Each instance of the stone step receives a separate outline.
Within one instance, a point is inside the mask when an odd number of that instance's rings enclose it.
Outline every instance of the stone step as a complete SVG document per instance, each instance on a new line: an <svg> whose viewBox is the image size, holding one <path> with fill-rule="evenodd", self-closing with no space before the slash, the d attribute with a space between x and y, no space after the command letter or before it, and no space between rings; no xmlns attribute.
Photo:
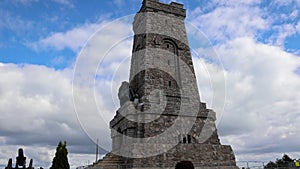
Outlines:
<svg viewBox="0 0 300 169"><path fill-rule="evenodd" d="M123 163L125 161L124 157L119 156L111 153L109 153L105 155L102 159L98 160L97 164L95 165L99 165L114 164Z"/></svg>

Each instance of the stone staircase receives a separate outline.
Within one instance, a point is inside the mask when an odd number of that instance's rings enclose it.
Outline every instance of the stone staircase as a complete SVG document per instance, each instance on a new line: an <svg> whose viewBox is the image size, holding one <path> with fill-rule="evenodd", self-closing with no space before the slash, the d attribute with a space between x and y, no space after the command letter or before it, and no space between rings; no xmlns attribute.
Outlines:
<svg viewBox="0 0 300 169"><path fill-rule="evenodd" d="M120 169L125 168L125 164L124 166L122 165L126 163L126 159L124 157L116 155L110 152L111 153L107 153L102 159L98 160L98 162L93 164L93 165L88 168L92 169Z"/></svg>

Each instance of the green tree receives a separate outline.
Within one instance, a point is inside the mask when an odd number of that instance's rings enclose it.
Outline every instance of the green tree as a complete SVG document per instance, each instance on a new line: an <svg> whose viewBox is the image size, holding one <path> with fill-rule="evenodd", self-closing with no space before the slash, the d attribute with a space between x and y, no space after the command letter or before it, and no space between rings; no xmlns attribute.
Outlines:
<svg viewBox="0 0 300 169"><path fill-rule="evenodd" d="M287 155L285 153L281 159L277 159L276 162L273 162L271 161L263 168L268 169L282 168L286 168L291 167L294 165L293 159L292 159Z"/></svg>
<svg viewBox="0 0 300 169"><path fill-rule="evenodd" d="M277 164L271 161L263 168L268 169L273 169L277 168Z"/></svg>
<svg viewBox="0 0 300 169"><path fill-rule="evenodd" d="M278 167L289 167L293 161L288 155L284 154L282 158L283 159L277 159L276 161L276 165L277 163Z"/></svg>
<svg viewBox="0 0 300 169"><path fill-rule="evenodd" d="M66 141L63 143L60 141L56 149L55 157L53 158L52 165L50 168L51 169L70 169L70 165L69 164L67 155L68 153L66 146Z"/></svg>

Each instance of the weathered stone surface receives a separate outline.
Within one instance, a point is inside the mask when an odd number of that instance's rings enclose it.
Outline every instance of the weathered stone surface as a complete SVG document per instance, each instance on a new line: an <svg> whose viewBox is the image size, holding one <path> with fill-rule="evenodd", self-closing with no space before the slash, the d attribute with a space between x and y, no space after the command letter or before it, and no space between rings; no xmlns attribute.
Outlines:
<svg viewBox="0 0 300 169"><path fill-rule="evenodd" d="M215 112L206 108L206 104L200 101L196 78L189 46L184 21L186 12L182 4L173 2L170 4L161 3L157 0L144 0L141 8L135 17L133 28L135 34L133 47L129 82L123 82L119 95L121 106L110 123L112 142L112 152L107 154L104 158L90 168L112 169L129 168L139 169L142 168L148 169L167 168L173 168L182 161L191 162L196 169L237 169L234 155L230 146L222 145L219 140L215 124L216 116Z"/></svg>
<svg viewBox="0 0 300 169"><path fill-rule="evenodd" d="M120 88L119 89L118 96L120 103L121 107L122 106L127 102L130 101L132 96L131 97L130 91L130 87L128 82L122 82L122 84Z"/></svg>

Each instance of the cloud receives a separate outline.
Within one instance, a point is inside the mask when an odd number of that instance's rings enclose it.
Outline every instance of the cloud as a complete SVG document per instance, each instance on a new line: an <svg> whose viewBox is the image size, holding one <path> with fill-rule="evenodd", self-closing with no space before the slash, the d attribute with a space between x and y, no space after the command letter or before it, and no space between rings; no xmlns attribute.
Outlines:
<svg viewBox="0 0 300 169"><path fill-rule="evenodd" d="M1 159L7 159L9 154L15 156L14 152L16 152L18 147L24 147L28 153L38 153L40 156L33 155L36 165L48 166L51 161L52 155L47 152L54 150L59 140L66 140L69 145L69 152L74 154L81 153L94 152L94 146L90 147L92 143L85 135L77 121L76 115L74 111L72 99L72 70L66 69L61 71L48 68L44 66L28 65L2 64L1 62L0 67L1 80L0 78L0 110L1 114L0 121L0 130L2 143L0 144L1 150L6 151L11 153L4 153ZM81 145L85 145L86 149L81 149Z"/></svg>
<svg viewBox="0 0 300 169"><path fill-rule="evenodd" d="M242 36L248 36L255 37L258 31L268 29L269 25L268 21L264 19L263 15L263 11L258 7L250 5L247 3L236 3L232 1L226 3L222 1L216 3L222 3L214 9L208 12L204 13L199 7L192 11L191 14L190 19L192 23L202 30L206 30L203 32L211 39L222 42L236 38ZM251 4L252 0L248 2ZM251 11L251 13L248 12Z"/></svg>
<svg viewBox="0 0 300 169"><path fill-rule="evenodd" d="M0 156L0 159L5 159L10 153L10 157L14 157L17 147L23 147L30 157L35 159L35 164L42 166L49 166L53 156L53 152L59 140L67 140L71 163L74 167L82 165L82 160L91 161L91 156L94 152L95 147L93 143L89 138L94 138L95 134L100 138L106 137L100 140L101 146L107 148L100 151L103 153L111 148L110 132L108 123L113 117L118 106L117 93L119 86L123 80L128 80L130 54L132 42L131 31L131 24L124 24L119 22L115 22L101 31L90 40L94 42L94 46L88 45L82 54L90 58L83 58L82 62L74 64L77 69L85 71L81 73L93 73L93 79L95 73L100 77L102 76L111 75L112 79L100 78L96 81L95 87L97 103L100 108L102 115L99 119L92 116L88 121L78 120L81 116L74 109L72 88L73 72L73 66L62 70L57 70L43 66L26 64L22 65L0 63L0 106L1 117L0 118L0 149L9 153L4 153L5 157ZM89 113L95 113L88 107L80 107L85 111L83 115L88 118ZM92 130L87 130L84 128L85 122L92 124ZM84 91L78 98L87 98L89 93ZM65 33L64 38L72 37L72 33ZM84 86L74 86L80 88L80 90L86 90ZM120 36L125 32L130 33L126 36ZM68 47L72 46L69 42L64 45ZM38 151L44 155L37 156ZM83 159L81 154L87 154ZM97 68L98 63L103 63ZM66 39L62 39L58 42L62 42ZM0 162L6 164L6 160ZM124 30L121 34L120 29ZM99 122L104 119L103 123ZM60 61L59 57L56 61Z"/></svg>
<svg viewBox="0 0 300 169"><path fill-rule="evenodd" d="M87 134L95 141L99 138L103 137L108 138L101 141L101 146L107 150L111 150L111 142L110 137L109 122L114 116L116 111L119 107L117 97L118 89L122 81L129 79L129 66L132 44L131 20L127 18L123 18L122 20L109 23L101 29L92 37L78 56L74 73L74 100L78 118ZM99 128L101 128L101 132L99 132Z"/></svg>
<svg viewBox="0 0 300 169"><path fill-rule="evenodd" d="M52 49L60 51L65 49L69 49L77 53L81 50L83 46L85 46L88 40L93 38L99 32L101 32L101 36L98 37L100 45L98 47L102 49L101 45L108 46L113 44L106 44L102 42L109 42L111 41L115 43L119 40L125 37L119 37L122 32L122 28L124 32L131 32L131 24L126 25L122 25L118 20L112 21L103 20L101 23L88 23L74 28L68 31L64 32L57 32L45 38L41 39L37 42L28 43L28 46L38 51L41 50L45 50ZM132 17L132 15L125 17L130 20Z"/></svg>
<svg viewBox="0 0 300 169"><path fill-rule="evenodd" d="M285 40L286 38L291 36L297 33L297 27L296 29L295 25L291 24L286 24L278 26L273 26L273 30L274 29L278 31L278 34L274 35L275 42L274 43L279 46L284 46Z"/></svg>
<svg viewBox="0 0 300 169"><path fill-rule="evenodd" d="M100 28L102 24L98 24L97 23L93 24L87 24L74 28L73 29L66 32L60 32L54 33L51 35L43 39L40 39L38 42L30 43L29 46L36 50L46 49L51 48L49 49L62 50L68 48L75 52L79 52L82 46L83 47L84 46L86 41Z"/></svg>
<svg viewBox="0 0 300 169"><path fill-rule="evenodd" d="M198 7L190 12L189 20L200 29L212 40L214 44L225 43L226 41L241 37L248 36L264 43L269 43L284 48L286 39L296 34L297 32L297 22L299 19L299 12L297 6L296 1L281 1L263 2L256 0L242 1L229 0L231 1L215 0L203 7Z"/></svg>
<svg viewBox="0 0 300 169"><path fill-rule="evenodd" d="M300 20L296 26L297 31L300 35Z"/></svg>
<svg viewBox="0 0 300 169"><path fill-rule="evenodd" d="M247 0L243 1L233 0L213 0L212 2L213 4L223 6L223 5L230 6L234 6L249 5L255 5L260 3L260 0Z"/></svg>
<svg viewBox="0 0 300 169"><path fill-rule="evenodd" d="M33 22L25 19L20 16L18 16L12 13L8 12L5 10L1 11L0 12L0 20L1 18L0 26L0 30L3 29L7 29L11 31L12 31L18 35L22 34L23 33L32 29L33 27Z"/></svg>
<svg viewBox="0 0 300 169"><path fill-rule="evenodd" d="M226 104L225 111L219 129L222 140L226 144L230 143L233 147L240 160L250 160L243 157L248 157L247 154L254 154L292 152L299 152L300 148L298 144L295 140L299 140L299 123L297 122L300 117L298 112L300 111L300 93L298 89L300 82L300 76L294 72L300 65L300 60L298 56L287 53L278 47L257 43L254 39L247 37L235 39L217 47L217 51L219 54L225 69L227 89Z"/></svg>
<svg viewBox="0 0 300 169"><path fill-rule="evenodd" d="M23 5L29 5L34 2L38 2L40 0L13 0L13 3L21 3Z"/></svg>
<svg viewBox="0 0 300 169"><path fill-rule="evenodd" d="M272 3L270 3L268 8L266 8L267 13L271 13L267 17L271 24L270 30L265 32L267 32L271 36L265 38L269 39L268 40L268 43L285 48L286 40L288 38L293 36L297 34L297 23L299 19L299 12L297 6L296 1L287 1L283 2L275 1Z"/></svg>
<svg viewBox="0 0 300 169"><path fill-rule="evenodd" d="M73 5L72 1L68 0L53 0L54 2L64 5L68 6L72 8L74 7L74 3Z"/></svg>
<svg viewBox="0 0 300 169"><path fill-rule="evenodd" d="M125 1L119 0L113 0L113 2L116 6L120 8L121 7L123 6L124 2Z"/></svg>
<svg viewBox="0 0 300 169"><path fill-rule="evenodd" d="M259 32L268 30L273 22L266 18L263 10L257 6L258 2L250 0L239 3L232 1L216 1L212 3L221 5L208 12L204 12L198 7L192 13L191 22L204 31L209 38L221 42L216 44L216 49L225 67L225 71L206 58L194 58L194 66L205 65L215 77L217 81L220 74L224 73L226 78L227 97L225 111L218 127L221 141L226 144L231 144L239 160L257 159L263 154L270 159L271 155L287 151L300 151L297 143L299 130L299 106L300 94L298 88L300 84L298 75L294 73L300 66L298 57L286 52L281 48L258 42ZM6 64L2 63L0 67L0 116L0 160L15 156L17 146L25 147L29 156L37 160L37 165L46 166L51 162L58 139L67 140L71 159L73 166L80 166L80 159L89 160L92 155L85 155L94 152L94 146L82 130L76 118L72 97L72 67L62 70L56 70L43 66ZM98 78L95 82L95 93L96 103L101 112L102 124L97 118L87 119L93 127L88 134L94 134L101 135L103 144L108 147L110 146L110 133L107 123L113 116L118 107L117 92L120 82L128 78L130 54L132 42L130 38L131 23L121 24L116 22L106 27L108 20L100 23L85 24L64 32L54 32L49 36L31 44L31 47L37 50L60 50L69 49L78 53L88 39L101 27L99 37L92 37L96 45L92 46L86 46L87 50L79 54L92 57L87 60L83 59L81 65L75 64L77 69L83 71L83 75L93 73L93 78ZM200 72L206 69L196 68L202 100L210 105L210 101L213 96L207 72ZM291 25L275 28L282 32L280 43L284 42L285 38L293 33L293 27L300 31L299 21L297 26ZM83 99L89 99L89 92L79 96ZM89 115L91 107L81 107ZM106 58L100 62L99 58L101 53ZM61 62L61 57L57 57L53 62ZM124 31L129 33L127 39L123 35ZM18 125L20 120L24 125ZM6 164L6 160L0 162Z"/></svg>
<svg viewBox="0 0 300 169"><path fill-rule="evenodd" d="M290 18L293 20L297 18L299 15L299 10L295 9L295 11L294 9L290 15Z"/></svg>
<svg viewBox="0 0 300 169"><path fill-rule="evenodd" d="M294 0L288 0L284 1L277 0L273 1L273 4L277 6L289 6L293 1L294 3ZM295 1L296 2L298 0Z"/></svg>

